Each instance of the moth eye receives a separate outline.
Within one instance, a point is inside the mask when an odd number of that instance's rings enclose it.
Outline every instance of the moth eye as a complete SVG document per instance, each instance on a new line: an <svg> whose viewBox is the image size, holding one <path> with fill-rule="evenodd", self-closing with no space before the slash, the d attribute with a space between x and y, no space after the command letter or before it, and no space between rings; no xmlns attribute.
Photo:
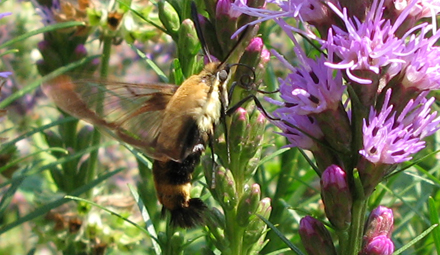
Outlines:
<svg viewBox="0 0 440 255"><path fill-rule="evenodd" d="M221 70L218 74L218 76L221 82L223 82L227 80L228 76L228 72L225 70Z"/></svg>

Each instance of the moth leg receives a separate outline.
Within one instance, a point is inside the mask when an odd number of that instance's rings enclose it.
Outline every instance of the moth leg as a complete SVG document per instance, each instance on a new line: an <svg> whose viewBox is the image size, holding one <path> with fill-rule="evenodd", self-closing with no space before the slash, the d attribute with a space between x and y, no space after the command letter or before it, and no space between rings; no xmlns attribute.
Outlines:
<svg viewBox="0 0 440 255"><path fill-rule="evenodd" d="M215 175L216 165L214 153L213 139L214 141L213 135L209 135L209 139L208 142L211 149L212 168L212 176L211 189L215 189Z"/></svg>

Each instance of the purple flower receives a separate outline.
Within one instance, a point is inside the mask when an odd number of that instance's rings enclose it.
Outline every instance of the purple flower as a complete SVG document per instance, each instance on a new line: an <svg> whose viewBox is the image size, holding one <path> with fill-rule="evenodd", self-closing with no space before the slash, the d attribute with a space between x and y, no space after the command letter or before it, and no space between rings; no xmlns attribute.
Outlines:
<svg viewBox="0 0 440 255"><path fill-rule="evenodd" d="M290 72L285 79L280 79L280 89L281 97L285 102L286 106L286 110L293 114L304 115L322 112L326 110L333 110L337 109L341 101L345 87L342 83L342 76L339 71L333 76L334 71L325 65L325 58L322 56L315 61L306 57L304 52L295 47L294 50L302 65L296 69L292 66L281 56L275 52L274 53L285 65Z"/></svg>
<svg viewBox="0 0 440 255"><path fill-rule="evenodd" d="M9 76L13 73L11 72L9 72L5 71L7 72L0 72L0 77L5 79L9 77L7 76Z"/></svg>
<svg viewBox="0 0 440 255"><path fill-rule="evenodd" d="M407 45L405 51L410 52L401 58L406 62L401 66L403 79L401 83L406 88L415 88L420 91L440 89L440 48L434 45L440 37L440 32L436 31L430 38L425 38L427 33L433 31L425 24L421 29L420 34L417 36L413 34L409 36Z"/></svg>
<svg viewBox="0 0 440 255"><path fill-rule="evenodd" d="M281 118L281 121L274 121L274 124L278 126L282 131L281 135L285 136L290 142L289 147L298 147L304 149L313 150L317 145L317 141L324 136L320 128L317 124L315 119L312 117L301 115L289 115L288 113L284 114L278 111L284 108L281 108L272 113L277 117Z"/></svg>
<svg viewBox="0 0 440 255"><path fill-rule="evenodd" d="M34 2L37 6L36 11L41 17L42 19L42 23L46 26L48 25L57 23L55 16L55 13L57 13L61 12L61 5L59 1L60 0L52 0L51 6L50 7L42 5L39 4Z"/></svg>
<svg viewBox="0 0 440 255"><path fill-rule="evenodd" d="M423 18L430 17L434 18L440 11L440 1L436 0L420 0L416 1L413 1L417 3L415 5L411 5L410 10L408 17L409 18L415 21L419 20ZM390 10L399 14L406 9L411 1L403 0L398 1L386 1L386 8L390 9Z"/></svg>
<svg viewBox="0 0 440 255"><path fill-rule="evenodd" d="M12 14L12 12L7 12L3 13L0 13L0 19L4 17Z"/></svg>
<svg viewBox="0 0 440 255"><path fill-rule="evenodd" d="M363 129L363 148L359 153L364 156L367 160L375 164L395 164L404 162L412 159L411 155L419 151L424 148L425 144L421 139L432 134L439 129L440 118L436 118L437 112L431 113L430 106L434 103L434 98L427 100L425 97L427 93L422 93L414 100L410 100L404 109L398 116L393 110L394 106L389 104L391 94L391 90L387 90L385 100L381 112L377 112L372 108L368 120L364 120Z"/></svg>
<svg viewBox="0 0 440 255"><path fill-rule="evenodd" d="M392 241L386 236L385 235L382 235L375 237L367 243L359 254L362 255L390 255L393 253L394 249L394 245Z"/></svg>
<svg viewBox="0 0 440 255"><path fill-rule="evenodd" d="M12 73L13 72L9 72L5 71L6 72L0 72L0 77L4 79L8 78L8 75L9 77ZM6 12L4 13L0 13L0 19L2 19L4 17L12 14L12 12ZM1 82L0 84L0 89L1 87ZM0 38L1 40L1 35Z"/></svg>
<svg viewBox="0 0 440 255"><path fill-rule="evenodd" d="M220 0L217 2L216 11L216 15L219 17L223 16L227 16L234 19L238 18L242 13L239 8L231 8L232 4L230 0ZM247 0L235 0L234 5L241 7L247 7Z"/></svg>
<svg viewBox="0 0 440 255"><path fill-rule="evenodd" d="M304 22L308 22L313 25L315 25L321 32L327 29L319 29L333 23L330 19L331 13L332 11L328 8L327 4L319 0L291 0L287 1L275 0L268 0L265 2L275 4L280 7L281 10L273 10L258 8L254 8L247 6L236 4L237 3L232 4L232 8L244 14L255 17L259 17L260 19L251 22L246 25L255 25L261 22L269 20L273 20L279 24L282 28L283 19L288 18L294 18ZM289 25L289 30L308 35L316 39L317 38L309 28L306 33L300 29L293 27ZM242 32L247 26L243 26L236 31L232 37L234 37ZM334 2L336 1L330 0L329 2Z"/></svg>
<svg viewBox="0 0 440 255"><path fill-rule="evenodd" d="M379 77L383 68L391 64L404 62L400 57L404 48L404 41L400 38L396 37L394 33L408 13L408 11L403 12L397 21L393 24L388 20L382 19L383 11L383 1L374 0L370 10L367 15L364 22L359 21L356 17L350 18L347 13L347 11L344 7L342 14L334 5L329 4L343 21L345 25L343 29L335 26L329 31L328 40L323 46L328 50L332 49L341 60L339 63L326 62L328 66L336 69L346 70L348 78L357 83L362 84L372 84L371 79L364 77L367 75L361 75L355 71L371 72Z"/></svg>

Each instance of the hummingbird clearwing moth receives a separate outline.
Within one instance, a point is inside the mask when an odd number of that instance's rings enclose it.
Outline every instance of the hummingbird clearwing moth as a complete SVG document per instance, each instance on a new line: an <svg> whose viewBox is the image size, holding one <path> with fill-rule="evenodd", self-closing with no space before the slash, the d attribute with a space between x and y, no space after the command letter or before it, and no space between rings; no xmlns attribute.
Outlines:
<svg viewBox="0 0 440 255"><path fill-rule="evenodd" d="M230 53L223 62L211 62L206 65L201 72L188 78L179 86L167 84L135 84L99 79L74 79L67 75L61 75L43 84L43 90L55 103L59 108L75 117L86 121L104 130L112 136L137 148L153 159L153 174L158 200L171 214L170 224L185 228L189 228L203 223L203 213L207 206L198 198L190 198L192 174L199 161L207 143L211 144L215 127L227 113L229 101L227 84L231 76L231 65L224 63L229 59ZM200 28L196 23L197 32L205 54L209 57ZM197 11L193 2L192 9L194 22L197 23ZM102 110L95 110L98 104L102 104ZM240 38L231 52L241 43Z"/></svg>

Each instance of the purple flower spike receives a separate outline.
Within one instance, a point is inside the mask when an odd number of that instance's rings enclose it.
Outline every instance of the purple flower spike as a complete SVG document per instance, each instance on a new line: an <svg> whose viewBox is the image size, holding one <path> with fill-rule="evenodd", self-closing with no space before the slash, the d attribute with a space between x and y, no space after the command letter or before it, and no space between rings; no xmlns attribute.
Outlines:
<svg viewBox="0 0 440 255"><path fill-rule="evenodd" d="M367 243L359 254L362 255L389 255L393 254L394 249L394 245L393 243L388 237L384 235L381 235L374 238L369 242Z"/></svg>
<svg viewBox="0 0 440 255"><path fill-rule="evenodd" d="M422 93L416 100L410 100L400 115L396 117L396 113L393 110L393 105L389 105L391 90L387 90L385 98L385 101L380 112L377 113L374 109L371 110L368 121L364 120L363 129L363 148L360 152L367 160L375 164L395 164L404 162L412 159L411 155L419 151L425 147L425 142L420 139L432 134L440 128L440 119L436 117L436 113L430 114L430 107L434 100L425 100L426 93Z"/></svg>

